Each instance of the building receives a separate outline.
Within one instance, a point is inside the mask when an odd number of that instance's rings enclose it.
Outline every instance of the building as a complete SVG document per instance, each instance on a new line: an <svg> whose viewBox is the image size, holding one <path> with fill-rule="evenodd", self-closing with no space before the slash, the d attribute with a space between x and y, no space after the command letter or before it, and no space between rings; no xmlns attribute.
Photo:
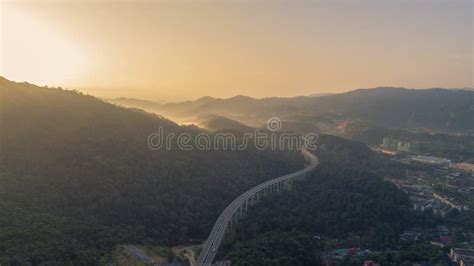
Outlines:
<svg viewBox="0 0 474 266"><path fill-rule="evenodd" d="M468 163L455 163L454 165L453 163L453 168L460 170L461 170L474 173L474 164Z"/></svg>
<svg viewBox="0 0 474 266"><path fill-rule="evenodd" d="M384 137L386 138L383 138L382 146L387 149L393 150L402 151L410 153L418 153L419 151L419 143L415 142L405 142L392 138L388 137Z"/></svg>
<svg viewBox="0 0 474 266"><path fill-rule="evenodd" d="M383 147L389 149L393 150L397 150L398 144L398 140L391 138L386 137L384 138L383 139Z"/></svg>
<svg viewBox="0 0 474 266"><path fill-rule="evenodd" d="M452 199L447 198L435 192L433 192L433 198L437 200L443 204L455 209L456 209L459 211L469 210L469 206L465 205L460 205L462 204L457 203Z"/></svg>
<svg viewBox="0 0 474 266"><path fill-rule="evenodd" d="M435 165L441 167L447 167L449 168L451 164L451 160L444 158L437 157L431 156L427 156L419 155L417 156L411 156L411 160L419 163L431 165Z"/></svg>
<svg viewBox="0 0 474 266"><path fill-rule="evenodd" d="M407 142L403 142L399 141L397 145L397 150L400 151L404 151L410 153L418 153L419 151L419 144L417 143Z"/></svg>
<svg viewBox="0 0 474 266"><path fill-rule="evenodd" d="M451 248L450 254L449 255L452 261L457 263L460 266L474 266L474 249L467 249Z"/></svg>

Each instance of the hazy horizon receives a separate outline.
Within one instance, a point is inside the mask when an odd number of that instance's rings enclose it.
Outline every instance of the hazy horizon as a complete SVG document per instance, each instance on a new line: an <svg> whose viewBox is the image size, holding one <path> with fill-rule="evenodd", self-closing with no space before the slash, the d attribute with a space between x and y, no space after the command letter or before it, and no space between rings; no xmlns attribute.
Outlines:
<svg viewBox="0 0 474 266"><path fill-rule="evenodd" d="M40 85L57 86L80 90L93 95L107 98L126 97L166 101L178 101L198 98L206 95L222 98L243 95L260 98L269 96L286 97L319 93L330 93L382 86L417 88L446 87L452 88L473 87L472 50L472 1L447 2L443 1L388 1L384 2L362 1L358 3L343 1L323 1L291 3L279 2L146 2L124 3L109 1L60 1L34 1L1 2L1 47L0 74L12 80L26 81Z"/></svg>
<svg viewBox="0 0 474 266"><path fill-rule="evenodd" d="M268 266L325 265L471 265L474 248L474 0L0 0L0 265L168 265L191 266L228 265Z"/></svg>
<svg viewBox="0 0 474 266"><path fill-rule="evenodd" d="M249 97L254 99L275 98L309 97L323 96L327 95L345 93L358 90L384 89L393 88L399 88L413 90L445 89L450 90L466 90L473 91L474 87L465 87L453 88L441 87L419 88L412 88L389 86L379 86L368 88L342 89L338 91L332 92L320 92L316 91L312 93L297 95L282 96L270 95L259 97L252 96L243 94L236 94L225 97L221 97L213 95L202 95L194 97L185 98L169 99L165 99L149 97L137 97L121 95L111 95L111 97L103 96L101 95L101 91L98 89L89 88L67 87L59 85L55 86L44 84L45 85L32 83L27 80L12 80L7 77L0 76L10 81L20 83L25 82L29 83L33 85L60 88L68 90L76 90L86 94L91 95L98 98L109 100L118 99L122 98L125 99L134 99L139 100L150 101L163 104L170 103L177 103L181 102L198 100L202 98L209 97L216 99L228 99L240 96Z"/></svg>

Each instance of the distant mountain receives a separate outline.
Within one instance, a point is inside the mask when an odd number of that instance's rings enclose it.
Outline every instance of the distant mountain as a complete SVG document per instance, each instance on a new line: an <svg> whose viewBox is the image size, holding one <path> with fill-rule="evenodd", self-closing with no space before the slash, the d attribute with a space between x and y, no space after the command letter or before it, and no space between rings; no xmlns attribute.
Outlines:
<svg viewBox="0 0 474 266"><path fill-rule="evenodd" d="M224 117L216 115L209 114L205 114L198 117L195 121L199 126L213 132L222 131L233 131L233 130L244 133L245 132L249 132L253 130L253 128L234 120Z"/></svg>
<svg viewBox="0 0 474 266"><path fill-rule="evenodd" d="M157 102L146 100L131 98L118 98L114 99L106 99L106 101L115 104L119 106L134 108L138 108L144 110L148 112L159 113L159 111L163 109L162 108L163 104Z"/></svg>
<svg viewBox="0 0 474 266"><path fill-rule="evenodd" d="M342 114L348 118L368 121L388 127L409 129L418 128L424 128L441 131L474 131L474 92L465 90L429 89L419 90L400 88L376 88L374 89L362 89L342 94L324 97L320 98L320 105L325 107L326 110Z"/></svg>
<svg viewBox="0 0 474 266"><path fill-rule="evenodd" d="M447 132L474 132L474 91L436 88L419 90L402 88L381 87L370 89L361 89L345 93L316 97L269 98L257 99L245 96L237 96L226 99L219 99L208 97L203 100L189 101L178 103L171 103L154 107L153 112L175 119L195 119L202 114L211 114L229 118L254 127L260 127L269 117L276 117L293 122L314 124L315 127L330 133L339 122L346 120L361 120L388 127L406 129L424 129ZM130 102L128 106L140 107ZM304 118L304 120L295 120L296 117ZM332 122L328 120L329 116L333 118Z"/></svg>
<svg viewBox="0 0 474 266"><path fill-rule="evenodd" d="M470 91L474 91L474 88L464 87L466 88L453 88L450 90L463 90Z"/></svg>
<svg viewBox="0 0 474 266"><path fill-rule="evenodd" d="M129 106L141 106L144 108L156 108L162 106L163 104L157 102L133 98L127 98L121 97L123 98L110 99L106 99L106 101L111 102L113 102L118 105L122 105L126 107Z"/></svg>
<svg viewBox="0 0 474 266"><path fill-rule="evenodd" d="M270 98L256 99L251 97L239 95L227 99L223 99L208 97L201 98L194 101L188 101L176 103L169 103L161 106L157 105L152 108L148 107L145 110L154 112L178 121L197 119L201 115L211 114L226 117L254 127L258 127L264 124L268 118L275 114L283 112L290 114L298 113L304 110L304 106L299 106L303 102L311 102L312 98L308 97L282 98ZM112 103L116 103L131 107L141 108L132 101L126 103L122 102L110 101Z"/></svg>
<svg viewBox="0 0 474 266"><path fill-rule="evenodd" d="M310 97L319 97L332 95L335 93L316 93L308 95Z"/></svg>

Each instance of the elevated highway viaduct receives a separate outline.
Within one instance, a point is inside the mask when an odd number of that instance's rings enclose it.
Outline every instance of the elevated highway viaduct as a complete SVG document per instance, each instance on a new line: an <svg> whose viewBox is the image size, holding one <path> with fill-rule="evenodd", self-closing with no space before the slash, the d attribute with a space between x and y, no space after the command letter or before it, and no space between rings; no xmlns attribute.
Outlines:
<svg viewBox="0 0 474 266"><path fill-rule="evenodd" d="M294 181L302 179L316 167L319 161L316 156L306 149L302 149L301 152L307 162L307 166L305 168L295 172L269 180L250 189L243 193L229 204L220 215L215 223L211 232L208 238L204 244L197 261L197 265L202 266L212 265L215 256L225 236L226 231L231 227L242 217L247 210L249 206L254 204L261 198L266 196L272 193L276 193L282 190L289 189Z"/></svg>

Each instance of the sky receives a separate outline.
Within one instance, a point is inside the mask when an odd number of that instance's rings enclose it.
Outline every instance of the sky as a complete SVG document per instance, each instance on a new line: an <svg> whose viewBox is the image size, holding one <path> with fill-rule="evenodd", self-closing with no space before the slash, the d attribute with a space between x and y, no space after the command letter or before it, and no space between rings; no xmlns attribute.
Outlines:
<svg viewBox="0 0 474 266"><path fill-rule="evenodd" d="M207 95L218 97L245 95L256 97L278 96L283 97L342 91L380 86L396 86L414 88L447 87L473 87L473 15L473 0L382 0L246 1L242 0L204 1L152 1L64 0L8 1L0 0L0 75L12 80L81 90L100 97L132 97L152 100L169 101L192 99Z"/></svg>

